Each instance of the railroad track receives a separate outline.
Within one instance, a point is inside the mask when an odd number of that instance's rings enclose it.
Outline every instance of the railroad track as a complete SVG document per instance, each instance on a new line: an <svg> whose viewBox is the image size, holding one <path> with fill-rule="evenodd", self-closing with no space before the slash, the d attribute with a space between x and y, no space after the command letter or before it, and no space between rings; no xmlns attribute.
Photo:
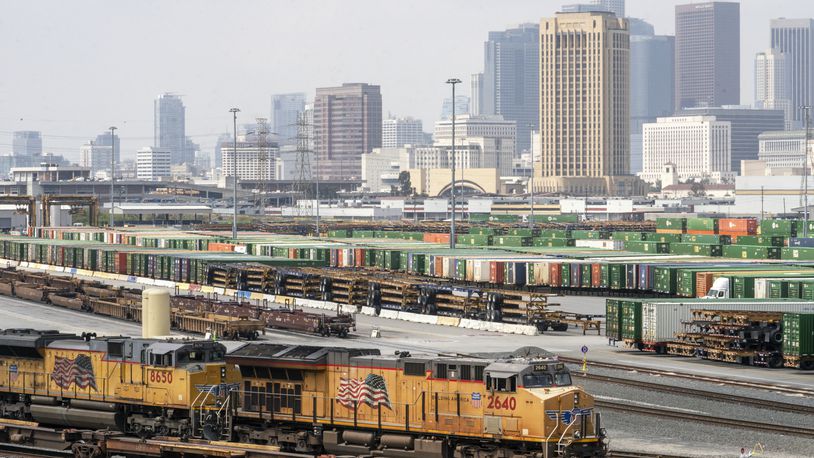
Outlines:
<svg viewBox="0 0 814 458"><path fill-rule="evenodd" d="M573 373L575 380L582 378L616 384L622 384L655 391L666 392L704 398L719 401L736 403L749 406L793 413L810 414L813 408L809 406L775 401L765 399L729 394L672 385L602 375L588 373L584 374Z"/></svg>
<svg viewBox="0 0 814 458"><path fill-rule="evenodd" d="M598 407L608 409L674 419L685 420L721 426L755 430L760 431L814 438L814 428L758 422L720 417L704 414L685 412L668 409L657 409L650 406L641 406L625 402L612 401L596 399L594 404Z"/></svg>
<svg viewBox="0 0 814 458"><path fill-rule="evenodd" d="M18 444L4 443L0 443L0 457L28 458L41 457L74 457L74 453L70 450L58 450L41 447L30 446Z"/></svg>
<svg viewBox="0 0 814 458"><path fill-rule="evenodd" d="M755 389L793 395L801 395L814 397L814 390L804 388L751 381L746 381L727 379L697 374L683 373L667 370L663 370L622 364L601 362L588 362L589 366L628 371L651 375L701 381L730 386ZM574 364L582 364L582 360L577 358L563 357L559 357L564 362Z"/></svg>
<svg viewBox="0 0 814 458"><path fill-rule="evenodd" d="M683 458L683 455L672 455L660 453L633 451L612 450L608 452L608 458Z"/></svg>

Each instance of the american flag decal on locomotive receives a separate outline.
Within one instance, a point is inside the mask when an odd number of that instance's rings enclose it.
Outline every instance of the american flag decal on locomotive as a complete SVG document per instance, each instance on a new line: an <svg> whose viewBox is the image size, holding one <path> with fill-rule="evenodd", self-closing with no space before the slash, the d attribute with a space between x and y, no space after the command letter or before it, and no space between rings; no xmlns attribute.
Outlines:
<svg viewBox="0 0 814 458"><path fill-rule="evenodd" d="M391 409L391 405L384 378L382 376L374 374L369 374L364 380L360 379L354 379L342 378L338 390L337 400L343 405L349 408L354 408L354 400L357 405L365 403L371 407L375 407L379 405Z"/></svg>
<svg viewBox="0 0 814 458"><path fill-rule="evenodd" d="M55 384L64 389L68 389L74 382L78 388L83 388L91 387L94 391L98 391L93 370L92 362L90 357L86 355L79 355L73 359L62 357L56 357L53 370L51 377Z"/></svg>

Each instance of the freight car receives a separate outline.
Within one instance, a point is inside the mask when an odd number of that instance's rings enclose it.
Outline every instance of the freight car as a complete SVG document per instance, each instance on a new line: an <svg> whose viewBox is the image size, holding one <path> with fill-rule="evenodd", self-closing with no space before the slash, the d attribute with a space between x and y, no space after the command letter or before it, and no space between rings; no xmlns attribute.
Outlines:
<svg viewBox="0 0 814 458"><path fill-rule="evenodd" d="M227 355L224 344L207 341L81 336L41 330L0 330L0 347L7 349L0 357L0 411L4 417L70 428L105 428L147 438L156 434L277 445L283 450L300 453L433 458L464 457L495 458L606 457L606 439L592 396L573 384L566 365L546 355L528 352L497 358L413 356L403 351L387 357L375 350L249 343Z"/></svg>

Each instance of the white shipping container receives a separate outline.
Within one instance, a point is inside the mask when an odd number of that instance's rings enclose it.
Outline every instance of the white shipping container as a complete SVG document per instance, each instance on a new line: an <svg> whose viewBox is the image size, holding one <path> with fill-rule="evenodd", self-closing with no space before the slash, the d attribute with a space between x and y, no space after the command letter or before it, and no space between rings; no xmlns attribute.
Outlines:
<svg viewBox="0 0 814 458"><path fill-rule="evenodd" d="M608 240L586 239L575 240L575 247L579 247L594 248L612 250L622 250L624 246L624 242L616 240Z"/></svg>
<svg viewBox="0 0 814 458"><path fill-rule="evenodd" d="M692 320L691 310L767 311L772 312L803 313L814 313L814 302L771 300L734 300L711 299L707 300L675 301L671 302L642 302L642 341L647 344L663 343L675 340L675 334L685 331L683 322Z"/></svg>
<svg viewBox="0 0 814 458"><path fill-rule="evenodd" d="M472 262L474 262L473 272L474 282L490 282L490 262L482 260L476 260Z"/></svg>

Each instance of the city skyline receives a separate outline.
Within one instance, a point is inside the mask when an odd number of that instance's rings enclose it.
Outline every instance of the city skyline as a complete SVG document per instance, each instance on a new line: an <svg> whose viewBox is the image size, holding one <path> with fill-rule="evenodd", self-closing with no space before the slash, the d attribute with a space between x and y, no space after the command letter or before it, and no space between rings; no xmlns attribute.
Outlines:
<svg viewBox="0 0 814 458"><path fill-rule="evenodd" d="M312 101L316 87L336 86L346 82L365 81L382 87L383 111L399 116L412 116L431 126L437 119L437 108L449 90L442 82L451 75L466 80L483 66L482 44L490 31L499 31L551 15L567 2L515 2L510 9L486 2L451 2L440 5L432 18L417 15L415 6L389 5L361 2L310 11L291 1L268 5L240 1L235 6L212 2L193 10L184 2L160 5L161 15L151 14L153 9L122 5L120 15L98 21L102 30L82 32L62 19L76 15L91 18L104 13L99 2L77 2L68 7L56 1L5 5L6 17L27 17L46 7L50 13L41 21L23 28L11 21L3 26L0 56L26 69L27 79L15 74L4 75L0 89L1 153L11 152L11 130L41 130L44 149L77 161L81 144L112 124L119 128L124 159L132 159L136 150L152 144L151 102L157 93L172 92L181 95L187 108L187 134L210 153L218 136L230 128L229 106L241 106L243 120L269 116L269 96L276 93L305 92ZM753 103L753 65L754 54L770 46L770 19L782 16L791 18L812 16L802 3L790 1L766 2L747 0L741 2L741 103ZM368 9L366 27L328 43L309 37L297 42L297 52L277 51L272 44L276 34L290 33L305 18L330 33L335 17L352 17L362 9ZM674 34L674 5L687 2L627 0L627 15L644 19L655 25L656 35ZM420 36L403 44L398 37L420 24L423 28L440 22L454 11L457 22L467 24L456 31L454 41ZM202 31L176 35L163 33L185 16ZM398 61L423 62L415 58L441 62L419 71L388 63ZM145 62L153 61L167 71L145 72L136 70ZM236 34L224 32L222 22L246 23ZM58 67L61 76L55 84L45 84L45 77ZM85 63L110 71L82 72L77 68ZM260 42L264 58L253 58L259 46L234 46ZM242 14L249 5L264 14ZM111 39L99 42L98 35L107 30ZM220 60L215 72L209 63L214 59ZM468 84L463 84L461 93L469 95ZM153 34L134 33L138 28ZM291 71L274 71L283 66Z"/></svg>

